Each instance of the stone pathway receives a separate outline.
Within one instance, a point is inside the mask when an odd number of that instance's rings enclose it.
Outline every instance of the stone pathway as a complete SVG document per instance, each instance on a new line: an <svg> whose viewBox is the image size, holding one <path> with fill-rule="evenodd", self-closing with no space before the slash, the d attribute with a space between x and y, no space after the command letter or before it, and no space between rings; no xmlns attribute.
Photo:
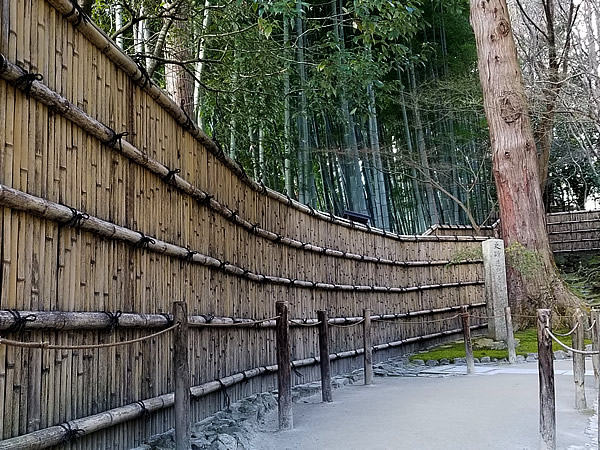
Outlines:
<svg viewBox="0 0 600 450"><path fill-rule="evenodd" d="M532 362L515 365L501 364L479 364L473 376L466 376L466 367L458 365L428 366L424 364L414 365L399 361L389 361L377 365L375 369L381 376L376 377L373 386L351 385L334 392L334 403L322 404L318 395L294 404L294 430L283 432L276 431L276 411L268 414L262 426L263 431L250 441L253 446L262 450L335 450L339 449L416 450L487 450L539 449L538 424L538 380L536 363ZM596 449L597 417L592 408L585 411L575 411L571 360L555 361L557 418L557 449L586 450ZM587 376L588 405L593 405L597 394L593 387L593 376ZM586 375L592 375L590 364Z"/></svg>

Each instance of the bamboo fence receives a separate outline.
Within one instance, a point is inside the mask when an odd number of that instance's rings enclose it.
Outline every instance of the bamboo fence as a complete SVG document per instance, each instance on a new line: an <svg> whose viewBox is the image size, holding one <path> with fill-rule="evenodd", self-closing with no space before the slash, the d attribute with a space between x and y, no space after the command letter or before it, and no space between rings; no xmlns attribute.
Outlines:
<svg viewBox="0 0 600 450"><path fill-rule="evenodd" d="M0 1L0 336L6 340L85 346L133 340L129 345L71 350L0 345L0 440L50 430L69 448L130 448L173 425L172 337L169 333L147 340L135 341L168 326L172 301L183 300L188 304L192 419L199 420L243 396L275 388L274 302L287 299L292 317L292 359L298 362L295 384L319 379L319 370L314 364L318 349L316 310L327 310L331 324L349 326L330 328L333 374L360 366L361 332L357 324L364 308L372 311L373 342L379 359L443 341L461 328L455 312L462 303L481 307L484 298L482 261L455 261L457 256L480 245L485 236L399 236L316 211L254 181L211 140L90 21L82 16L70 0ZM94 431L90 416L110 421L114 425L93 433L68 432L61 423Z"/></svg>
<svg viewBox="0 0 600 450"><path fill-rule="evenodd" d="M553 213L547 215L547 223L548 233L552 249L555 254L564 254L586 252L600 252L600 211L572 211L570 212Z"/></svg>

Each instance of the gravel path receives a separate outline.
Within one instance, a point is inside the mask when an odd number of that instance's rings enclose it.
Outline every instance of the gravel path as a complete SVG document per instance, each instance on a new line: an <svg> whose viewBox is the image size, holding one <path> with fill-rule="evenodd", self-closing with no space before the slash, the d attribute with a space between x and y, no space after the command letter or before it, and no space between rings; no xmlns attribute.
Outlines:
<svg viewBox="0 0 600 450"><path fill-rule="evenodd" d="M334 403L322 404L318 394L294 404L294 431L276 432L276 410L269 413L261 431L250 441L253 447L265 450L320 449L422 449L427 450L538 449L538 380L536 362L515 365L491 365L479 366L479 373L471 376L460 375L458 367L440 368L420 368L435 373L411 372L408 376L376 377L374 386L350 385L334 391ZM557 443L559 449L596 449L596 420L592 410L580 412L574 410L574 388L570 371L572 364L570 360L555 361L557 414ZM587 376L588 405L595 405L596 393L593 389L593 378Z"/></svg>

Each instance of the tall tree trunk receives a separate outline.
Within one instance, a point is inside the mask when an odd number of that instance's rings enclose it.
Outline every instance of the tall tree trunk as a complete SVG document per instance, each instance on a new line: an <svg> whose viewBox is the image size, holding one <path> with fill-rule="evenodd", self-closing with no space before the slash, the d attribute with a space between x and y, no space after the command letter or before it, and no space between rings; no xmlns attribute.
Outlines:
<svg viewBox="0 0 600 450"><path fill-rule="evenodd" d="M373 175L374 211L378 221L378 226L386 230L390 230L390 224L387 197L387 191L385 182L380 150L379 135L377 120L376 104L375 95L372 82L369 82L367 86L369 122L369 137L372 155L373 167Z"/></svg>
<svg viewBox="0 0 600 450"><path fill-rule="evenodd" d="M543 307L569 307L577 303L576 299L565 287L558 275L548 240L537 161L536 148L528 113L521 72L518 61L506 0L471 0L471 24L475 33L478 56L478 65L484 100L484 106L489 125L492 154L493 171L499 198L503 238L509 249L509 300L515 311L520 311Z"/></svg>
<svg viewBox="0 0 600 450"><path fill-rule="evenodd" d="M308 129L308 111L306 91L306 72L304 50L304 45L305 37L303 31L303 19L302 4L301 0L297 0L296 3L297 12L296 21L297 41L298 45L297 52L297 62L300 86L299 91L298 131L299 151L299 158L301 167L299 179L299 201L306 204L313 204L314 199L311 198L311 187L313 176L313 171L312 164L309 152Z"/></svg>
<svg viewBox="0 0 600 450"><path fill-rule="evenodd" d="M193 96L194 92L194 80L191 74L186 71L182 66L175 64L165 64L165 70L166 88L174 100L185 112L191 119L194 114L194 100ZM168 38L169 45L167 58L174 60L188 60L193 58L186 41L187 31L186 23L181 21L175 21L172 26L170 34ZM182 13L181 8L178 8L178 13Z"/></svg>
<svg viewBox="0 0 600 450"><path fill-rule="evenodd" d="M283 20L284 46L284 51L286 56L284 78L284 174L285 188L287 195L294 198L294 179L291 155L291 133L290 110L290 69L289 32L289 20L285 16Z"/></svg>
<svg viewBox="0 0 600 450"><path fill-rule="evenodd" d="M415 121L415 125L417 137L417 147L419 155L421 167L421 171L426 175L424 180L430 217L431 225L438 224L440 221L436 198L431 182L432 178L432 173L429 164L425 138L419 104L416 91L416 79L414 69L411 64L409 73L411 92L413 99L413 112Z"/></svg>
<svg viewBox="0 0 600 450"><path fill-rule="evenodd" d="M342 85L339 90L339 100L343 121L343 133L344 153L341 158L342 162L342 169L344 173L347 184L346 196L348 200L348 209L359 213L368 214L364 188L361 174L358 147L356 135L356 126L353 115L350 114L350 109L345 87ZM338 17L338 9L337 0L332 0L332 11L334 38L339 51L337 61L340 66L344 63L345 39L343 28Z"/></svg>
<svg viewBox="0 0 600 450"><path fill-rule="evenodd" d="M202 110L203 96L204 92L201 83L205 65L203 60L206 52L206 38L204 37L210 25L211 16L210 12L211 0L205 0L202 15L201 30L199 30L198 41L197 56L198 60L195 65L195 73L196 79L194 83L194 96L195 112L196 122L202 130L204 127ZM233 76L238 76L235 72ZM237 58L234 54L234 60Z"/></svg>

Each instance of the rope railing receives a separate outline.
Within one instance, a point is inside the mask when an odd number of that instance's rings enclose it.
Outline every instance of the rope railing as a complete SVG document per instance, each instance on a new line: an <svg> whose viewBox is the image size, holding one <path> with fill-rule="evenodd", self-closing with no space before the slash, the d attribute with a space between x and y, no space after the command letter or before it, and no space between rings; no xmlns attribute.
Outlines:
<svg viewBox="0 0 600 450"><path fill-rule="evenodd" d="M0 344L14 347L31 348L53 350L86 350L106 348L128 345L149 340L171 331L179 327L179 323L158 332L142 337L134 339L109 343L77 345L64 345L52 344L48 342L27 342L12 340L0 337Z"/></svg>
<svg viewBox="0 0 600 450"><path fill-rule="evenodd" d="M545 329L549 336L559 345L564 348L564 349L576 354L587 355L596 355L600 354L600 351L596 350L597 351L587 351L576 349L573 348L565 344L559 339L558 339L557 335L553 334L551 330L547 327Z"/></svg>
<svg viewBox="0 0 600 450"><path fill-rule="evenodd" d="M574 327L569 331L566 333L554 333L555 336L566 337L570 336L571 335L578 329L579 325L579 323L576 323Z"/></svg>

